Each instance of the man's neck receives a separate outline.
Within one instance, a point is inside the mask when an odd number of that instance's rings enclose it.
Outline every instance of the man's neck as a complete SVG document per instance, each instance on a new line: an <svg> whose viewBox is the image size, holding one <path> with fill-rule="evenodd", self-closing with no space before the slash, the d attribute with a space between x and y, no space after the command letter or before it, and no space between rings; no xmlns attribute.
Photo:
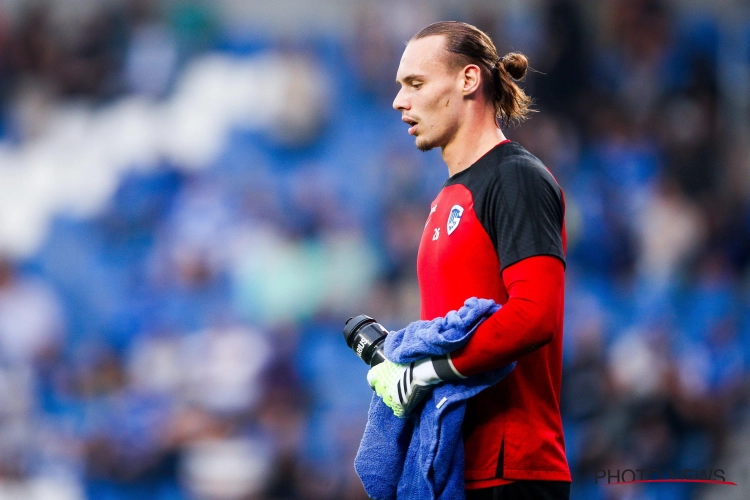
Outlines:
<svg viewBox="0 0 750 500"><path fill-rule="evenodd" d="M494 124L494 119L491 123L484 119L485 122L459 128L452 141L442 148L442 156L447 166L451 177L469 167L498 144L506 139L501 129Z"/></svg>

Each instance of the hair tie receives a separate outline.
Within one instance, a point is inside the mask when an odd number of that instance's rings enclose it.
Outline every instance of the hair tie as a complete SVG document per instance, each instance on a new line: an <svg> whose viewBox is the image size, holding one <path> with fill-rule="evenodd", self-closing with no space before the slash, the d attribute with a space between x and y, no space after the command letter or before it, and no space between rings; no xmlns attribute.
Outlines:
<svg viewBox="0 0 750 500"><path fill-rule="evenodd" d="M507 72L507 68L505 66L505 62L506 64L505 58L499 58L496 63L495 67L499 73L503 74L503 73Z"/></svg>

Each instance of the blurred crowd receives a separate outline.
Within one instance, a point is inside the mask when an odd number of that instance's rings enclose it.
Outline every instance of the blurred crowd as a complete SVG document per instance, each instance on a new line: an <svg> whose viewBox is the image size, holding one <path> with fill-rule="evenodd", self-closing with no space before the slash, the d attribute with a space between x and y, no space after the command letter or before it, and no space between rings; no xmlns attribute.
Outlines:
<svg viewBox="0 0 750 500"><path fill-rule="evenodd" d="M390 104L397 90L394 77L404 42L421 27L439 18L459 18L491 33L500 53L522 50L535 69L524 84L539 110L528 122L505 133L544 161L566 192L568 235L564 366L562 408L575 498L697 498L702 490L690 484L600 488L593 481L601 469L709 469L724 466L726 445L750 416L750 151L748 102L734 101L731 63L750 71L750 21L679 8L665 0L607 0L594 8L586 2L549 0L454 12L431 3L368 3L358 11L351 30L301 41L257 40L224 31L205 2L109 2L83 16L56 11L53 3L31 4L11 20L0 11L0 137L5 148L20 147L44 135L48 110L82 100L103 108L133 94L157 101L168 98L189 61L208 51L249 59L272 51L301 58L327 75L324 103L310 107L292 94L284 106L305 110L266 130L235 128L226 133L220 153L203 165L186 167L173 158L156 158L151 168L122 173L105 209L91 218L59 213L48 228L41 246L27 256L0 255L0 498L17 499L366 499L352 466L372 394L365 381L366 367L345 345L340 331L347 317L365 312L395 330L418 318L419 298L415 267L419 238L432 200L448 174L438 152L419 153Z"/></svg>

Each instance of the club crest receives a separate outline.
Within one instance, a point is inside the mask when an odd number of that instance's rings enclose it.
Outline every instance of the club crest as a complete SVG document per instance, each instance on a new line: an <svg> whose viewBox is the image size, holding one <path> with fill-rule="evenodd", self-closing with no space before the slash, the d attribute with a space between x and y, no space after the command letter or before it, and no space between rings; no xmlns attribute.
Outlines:
<svg viewBox="0 0 750 500"><path fill-rule="evenodd" d="M457 228L460 222L464 209L458 205L454 205L451 209L447 224L447 231L449 235Z"/></svg>

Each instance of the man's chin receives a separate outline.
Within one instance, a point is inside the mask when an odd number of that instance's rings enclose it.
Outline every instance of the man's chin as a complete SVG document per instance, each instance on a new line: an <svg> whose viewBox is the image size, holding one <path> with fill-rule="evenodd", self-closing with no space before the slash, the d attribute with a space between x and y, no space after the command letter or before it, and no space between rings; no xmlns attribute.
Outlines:
<svg viewBox="0 0 750 500"><path fill-rule="evenodd" d="M425 152L429 151L434 148L434 144L429 142L429 141L423 139L417 138L415 142L416 147L420 150L420 151Z"/></svg>

